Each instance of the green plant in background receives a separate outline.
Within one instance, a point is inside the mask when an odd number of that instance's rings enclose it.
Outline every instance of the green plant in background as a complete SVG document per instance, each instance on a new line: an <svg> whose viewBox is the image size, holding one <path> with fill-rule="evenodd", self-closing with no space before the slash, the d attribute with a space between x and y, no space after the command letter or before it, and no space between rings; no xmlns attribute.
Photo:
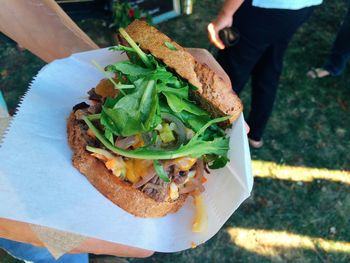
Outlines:
<svg viewBox="0 0 350 263"><path fill-rule="evenodd" d="M112 14L113 22L111 26L115 28L116 29L123 27L123 28L129 25L132 21L136 19L145 20L147 23L152 24L152 17L145 11L139 8L135 7L133 7L130 3L122 1L116 1L114 2L113 3L112 10Z"/></svg>

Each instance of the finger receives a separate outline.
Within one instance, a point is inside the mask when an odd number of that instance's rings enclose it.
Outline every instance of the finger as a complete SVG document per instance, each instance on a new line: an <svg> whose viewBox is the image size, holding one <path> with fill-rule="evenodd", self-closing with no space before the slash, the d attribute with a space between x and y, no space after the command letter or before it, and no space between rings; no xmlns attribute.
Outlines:
<svg viewBox="0 0 350 263"><path fill-rule="evenodd" d="M247 135L249 133L250 129L249 124L248 126L247 122L244 122L245 128Z"/></svg>
<svg viewBox="0 0 350 263"><path fill-rule="evenodd" d="M85 241L77 248L68 253L90 253L98 255L109 255L121 257L135 257L142 258L151 256L155 252L147 250L133 247L115 243L91 238Z"/></svg>
<svg viewBox="0 0 350 263"><path fill-rule="evenodd" d="M223 43L220 39L218 35L218 32L216 31L214 26L213 23L210 23L207 28L208 30L209 38L212 43L218 48L220 49L224 49L225 47Z"/></svg>

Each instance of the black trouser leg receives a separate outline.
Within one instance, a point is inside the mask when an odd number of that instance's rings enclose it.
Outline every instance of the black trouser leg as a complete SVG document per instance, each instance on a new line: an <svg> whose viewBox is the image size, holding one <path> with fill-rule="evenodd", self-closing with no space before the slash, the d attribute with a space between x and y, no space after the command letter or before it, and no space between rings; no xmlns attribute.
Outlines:
<svg viewBox="0 0 350 263"><path fill-rule="evenodd" d="M251 110L247 122L251 129L248 137L254 140L260 140L272 111L278 86L280 76L282 71L283 57L285 51L288 45L288 41L286 40L272 45L265 51L254 68L252 74L252 89Z"/></svg>
<svg viewBox="0 0 350 263"><path fill-rule="evenodd" d="M329 56L326 63L325 62L324 68L329 71L333 75L340 75L343 71L345 69L346 65L350 58L350 0L349 2L348 10L341 27L338 32Z"/></svg>
<svg viewBox="0 0 350 263"><path fill-rule="evenodd" d="M309 7L298 10L269 9L254 7L251 0L245 0L233 18L233 26L237 28L241 37L237 45L220 52L218 58L219 62L230 77L234 90L239 94L251 75L252 77L252 99L251 110L248 119L251 129L249 137L255 140L260 140L272 110L278 84L279 77L281 73L282 67L283 55L289 41L296 30L312 13L313 7Z"/></svg>
<svg viewBox="0 0 350 263"><path fill-rule="evenodd" d="M227 48L219 52L217 59L220 64L226 72L230 78L232 85L233 90L239 95L248 80L255 65L263 53L267 45L250 44L248 39L241 35L241 38L237 45L232 48Z"/></svg>

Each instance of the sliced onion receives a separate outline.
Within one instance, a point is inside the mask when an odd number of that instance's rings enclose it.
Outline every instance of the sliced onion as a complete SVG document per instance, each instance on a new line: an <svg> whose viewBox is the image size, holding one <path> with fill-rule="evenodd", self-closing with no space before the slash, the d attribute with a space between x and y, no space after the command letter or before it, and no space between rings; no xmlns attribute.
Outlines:
<svg viewBox="0 0 350 263"><path fill-rule="evenodd" d="M181 194L184 194L189 193L193 191L197 188L197 185L192 184L188 186L186 186L184 187L179 190L180 195Z"/></svg>
<svg viewBox="0 0 350 263"><path fill-rule="evenodd" d="M162 190L162 186L151 183L147 183L147 184L143 186L142 191L146 189L147 188L153 189L154 190L160 191Z"/></svg>
<svg viewBox="0 0 350 263"><path fill-rule="evenodd" d="M134 188L138 188L141 187L153 179L156 175L155 171L153 170L155 169L151 169L147 175L143 177L142 178L141 180L137 182L132 185Z"/></svg>
<svg viewBox="0 0 350 263"><path fill-rule="evenodd" d="M202 183L202 180L204 168L204 163L202 160L198 160L196 164L196 172L195 177L191 178L190 180L190 184L180 189L179 192L181 194L193 192L198 189L200 192L204 192L205 190L205 189Z"/></svg>
<svg viewBox="0 0 350 263"><path fill-rule="evenodd" d="M203 160L199 160L201 159L197 160L196 169L196 175L195 177L200 183L202 180L204 169L204 164Z"/></svg>
<svg viewBox="0 0 350 263"><path fill-rule="evenodd" d="M127 149L138 141L138 140L137 136L133 135L134 136L130 136L122 139L119 137L117 138L115 142L115 146L123 149Z"/></svg>

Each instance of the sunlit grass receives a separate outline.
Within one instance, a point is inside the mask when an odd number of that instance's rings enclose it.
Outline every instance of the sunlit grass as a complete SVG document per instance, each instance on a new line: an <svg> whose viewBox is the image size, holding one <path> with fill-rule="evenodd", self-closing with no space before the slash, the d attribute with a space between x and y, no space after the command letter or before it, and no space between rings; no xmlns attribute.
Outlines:
<svg viewBox="0 0 350 263"><path fill-rule="evenodd" d="M274 162L260 161L254 160L256 161L252 161L253 173L254 177L269 178L273 178L282 180L286 180L302 182L311 182L314 180L326 180L334 182L338 182L350 185L350 171L333 170L317 168L301 167L296 166L280 165Z"/></svg>
<svg viewBox="0 0 350 263"><path fill-rule="evenodd" d="M225 230L230 236L232 242L237 246L260 255L274 257L279 255L283 251L294 249L309 250L315 251L317 250L321 250L328 253L343 253L350 254L350 242L346 242L330 240L291 233L284 231L275 231L254 229L238 228L230 227Z"/></svg>

